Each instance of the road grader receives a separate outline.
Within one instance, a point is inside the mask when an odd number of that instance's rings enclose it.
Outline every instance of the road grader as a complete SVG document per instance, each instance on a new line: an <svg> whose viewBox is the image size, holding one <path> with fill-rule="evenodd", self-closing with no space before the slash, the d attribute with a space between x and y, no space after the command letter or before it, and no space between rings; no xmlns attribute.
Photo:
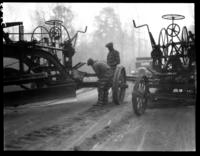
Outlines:
<svg viewBox="0 0 200 156"><path fill-rule="evenodd" d="M5 103L16 98L22 99L26 96L30 97L41 95L45 93L51 92L50 96L57 92L56 88L61 88L62 92L73 92L74 95L77 89L87 87L97 87L98 83L97 81L84 82L83 79L85 77L93 77L97 75L87 73L79 70L79 68L85 64L84 62L80 62L73 66L72 61L73 56L76 52L75 47L79 32L80 33L85 33L87 30L87 26L85 27L85 31L77 31L73 37L71 37L66 27L62 24L63 22L59 20L50 20L45 22L45 25L38 26L34 29L32 33L24 33L24 29L23 22L18 22L2 23L3 30L3 59L11 60L13 61L4 61L3 72L3 83L4 87L14 85L20 86L23 90L12 92L4 92ZM124 66L118 66L114 74L112 88L113 97L113 101L117 104L122 103L125 94L126 82L126 74ZM4 31L6 29L10 27L18 27L18 33L9 33ZM13 41L8 35L13 35L18 36L18 41ZM30 41L24 40L26 34L30 36Z"/></svg>
<svg viewBox="0 0 200 156"><path fill-rule="evenodd" d="M4 97L11 100L13 96L23 98L29 93L29 97L39 94L51 91L52 93L56 93L56 87L61 88L62 92L75 92L78 88L93 87L97 87L98 83L97 81L84 82L83 77L95 77L95 74L91 74L81 71L78 69L86 63L80 62L73 66L72 59L76 52L75 47L77 39L79 33L84 33L88 30L86 26L85 31L77 31L73 37L70 36L68 31L61 20L50 20L45 22L45 26L37 26L32 33L24 33L23 28L23 23L19 22L3 23L3 29L10 27L19 26L19 33L5 33L3 30L3 58L11 58L16 61L4 65L3 70L3 86L17 85L24 89L23 91L18 91L17 94L11 92L5 93ZM128 86L125 82L130 81L134 81L134 85L132 93L132 103L134 112L138 115L142 115L146 110L148 101L157 99L161 97L188 99L195 99L196 93L196 69L195 46L195 36L184 26L181 33L180 26L174 22L185 18L184 16L175 14L162 15L163 19L171 20L173 22L166 28L162 28L160 32L157 45L147 24L136 26L134 19L133 24L134 28L147 27L148 32L152 48L151 55L152 63L149 67L145 67L151 74L151 75L143 73L136 76L127 76L125 69L122 65L117 66L116 70L113 77L112 87L112 92L113 102L116 104L122 104L125 96L125 91ZM18 41L13 41L9 38L9 34L18 35ZM27 41L23 40L25 35L31 35L31 40Z"/></svg>
<svg viewBox="0 0 200 156"><path fill-rule="evenodd" d="M150 66L144 68L152 74L148 75L144 73L137 77L133 88L132 97L132 103L134 111L137 115L142 115L147 107L147 103L151 100L153 101L158 100L163 98L184 100L185 99L191 99L195 100L196 94L196 71L195 38L194 34L190 31L188 32L186 25L182 29L182 33L179 25L174 22L186 18L182 15L174 14L167 14L162 16L162 18L167 20L171 20L171 24L168 25L167 28L161 28L159 35L158 42L157 45L150 30L148 24L137 26L133 19L133 27L136 29L143 27L147 28L152 48L151 55L152 62Z"/></svg>

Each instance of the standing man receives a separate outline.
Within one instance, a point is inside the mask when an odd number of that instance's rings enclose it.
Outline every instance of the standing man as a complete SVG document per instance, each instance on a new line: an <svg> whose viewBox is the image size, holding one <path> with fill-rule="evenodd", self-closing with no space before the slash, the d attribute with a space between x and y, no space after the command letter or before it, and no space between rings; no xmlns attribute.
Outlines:
<svg viewBox="0 0 200 156"><path fill-rule="evenodd" d="M111 67L113 75L114 75L114 71L115 71L117 65L120 64L120 56L118 51L113 48L113 43L111 42L105 45L108 49L109 51L109 52L107 56L107 64Z"/></svg>
<svg viewBox="0 0 200 156"><path fill-rule="evenodd" d="M98 81L98 101L96 105L106 105L108 102L108 91L109 89L112 85L112 74L111 69L106 63L98 61L94 61L94 60L90 58L89 60L88 58L87 65L88 65L92 67L99 80Z"/></svg>

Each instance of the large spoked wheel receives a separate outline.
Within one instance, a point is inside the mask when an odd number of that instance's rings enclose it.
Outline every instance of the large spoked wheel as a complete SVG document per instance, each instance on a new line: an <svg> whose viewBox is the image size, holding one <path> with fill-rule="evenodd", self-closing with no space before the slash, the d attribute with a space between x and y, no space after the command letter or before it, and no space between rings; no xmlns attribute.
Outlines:
<svg viewBox="0 0 200 156"><path fill-rule="evenodd" d="M178 24L173 23L171 24L167 27L167 33L170 37L174 37L179 35L178 34L180 33L180 28Z"/></svg>
<svg viewBox="0 0 200 156"><path fill-rule="evenodd" d="M144 114L145 111L147 106L148 96L148 92L147 79L144 75L144 77L139 78L136 82L133 89L132 96L132 101L133 109L136 115L140 116L140 115Z"/></svg>
<svg viewBox="0 0 200 156"><path fill-rule="evenodd" d="M5 65L4 69L6 68L7 73L5 79L9 79L13 77L23 77L24 74L32 76L41 75L45 76L45 78L40 81L34 82L35 81L25 84L27 85L29 89L36 88L42 88L47 87L56 83L62 81L66 80L69 76L67 72L57 59L52 55L50 53L40 49L32 49L28 48L26 49L17 49L17 52L21 52L23 54L22 63L24 69L23 73L19 73L20 72L19 65L20 62L18 56L12 55L7 54L7 58L14 59L16 60L14 65ZM18 74L13 75L14 71L11 75L11 73L16 67L15 73L18 73ZM12 70L9 69L12 68Z"/></svg>
<svg viewBox="0 0 200 156"><path fill-rule="evenodd" d="M50 41L51 43L51 38L48 30L46 30L48 29L42 26L40 26L36 27L33 31L33 32L31 36L31 41L37 41L37 43L44 45L49 45Z"/></svg>
<svg viewBox="0 0 200 156"><path fill-rule="evenodd" d="M126 73L125 68L121 66L117 66L117 67L114 74L112 88L113 99L114 103L118 105L123 103L124 98L125 96L125 92L127 87L126 82Z"/></svg>
<svg viewBox="0 0 200 156"><path fill-rule="evenodd" d="M182 55L183 66L187 68L189 65L190 59L188 55L188 51L189 41L188 32L186 26L184 26L182 30L181 41Z"/></svg>
<svg viewBox="0 0 200 156"><path fill-rule="evenodd" d="M48 79L46 82L47 84L53 82L64 80L66 79L67 74L64 68L60 63L54 56L47 52L42 50L36 49L38 50L33 50L29 52L27 52L24 58L24 62L28 65L29 69L27 70L35 72L40 72L44 73L47 75Z"/></svg>
<svg viewBox="0 0 200 156"><path fill-rule="evenodd" d="M160 49L160 50L162 53L163 58L161 60L162 63L161 68L166 65L168 58L169 54L168 50L169 52L168 45L168 37L167 30L164 28L162 28L159 35L158 45Z"/></svg>

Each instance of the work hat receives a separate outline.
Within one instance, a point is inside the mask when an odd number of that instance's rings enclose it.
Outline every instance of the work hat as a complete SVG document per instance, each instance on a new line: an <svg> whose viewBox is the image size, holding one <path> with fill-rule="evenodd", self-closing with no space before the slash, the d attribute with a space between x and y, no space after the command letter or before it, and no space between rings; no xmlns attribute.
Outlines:
<svg viewBox="0 0 200 156"><path fill-rule="evenodd" d="M93 59L89 58L87 62L87 65L92 65L94 61Z"/></svg>
<svg viewBox="0 0 200 156"><path fill-rule="evenodd" d="M109 43L108 43L104 46L108 47L106 48L113 47L113 43L111 42Z"/></svg>

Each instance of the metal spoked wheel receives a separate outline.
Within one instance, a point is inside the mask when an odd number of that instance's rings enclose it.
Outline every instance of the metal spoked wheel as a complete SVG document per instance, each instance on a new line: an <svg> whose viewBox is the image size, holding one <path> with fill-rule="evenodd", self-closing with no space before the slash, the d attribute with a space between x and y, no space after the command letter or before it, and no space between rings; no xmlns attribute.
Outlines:
<svg viewBox="0 0 200 156"><path fill-rule="evenodd" d="M182 30L181 41L182 52L182 56L183 66L187 68L189 65L190 57L189 59L188 52L189 41L188 32L186 26L184 26Z"/></svg>
<svg viewBox="0 0 200 156"><path fill-rule="evenodd" d="M49 53L45 51L41 50L38 49L33 51L27 52L24 58L24 61L28 66L30 68L28 69L37 73L38 72L42 72L46 74L48 78L48 79L47 83L56 81L65 80L66 76L67 76L64 68L60 63L54 56Z"/></svg>
<svg viewBox="0 0 200 156"><path fill-rule="evenodd" d="M63 43L64 41L68 41L68 40L70 41L71 39L68 31L64 25L62 25L63 21L57 20L48 20L50 21L46 21L45 24L52 26L51 27L49 31L50 32L50 36L52 41L56 41L56 40L60 42L58 43Z"/></svg>
<svg viewBox="0 0 200 156"><path fill-rule="evenodd" d="M180 28L178 24L173 23L171 24L167 27L167 33L170 37L174 37L179 35L178 34L180 33Z"/></svg>
<svg viewBox="0 0 200 156"><path fill-rule="evenodd" d="M36 88L42 88L46 86L54 84L58 82L66 80L69 76L67 72L57 59L51 54L50 53L40 49L29 49L31 48L21 49L16 49L17 53L18 51L23 54L22 63L24 70L23 68L23 73L18 72L21 70L19 68L15 70L13 66L18 67L19 67L20 61L18 57L18 56L10 54L7 53L7 58L13 59L17 60L15 64L11 66L5 66L6 70L6 75L5 79L7 79L10 77L15 77L18 75L19 79L21 76L22 78L25 73L25 75L34 76L39 76L45 77L40 80L41 81L26 83L29 87L29 89ZM17 74L13 75L14 74L10 73L14 71L19 74ZM34 87L32 87L33 85L34 83ZM8 69L11 68L13 69Z"/></svg>
<svg viewBox="0 0 200 156"><path fill-rule="evenodd" d="M169 54L168 43L168 37L167 30L164 28L162 28L159 35L158 44L159 47L161 52L162 52L162 56L163 56L161 60L162 63L161 68L163 68L167 63Z"/></svg>
<svg viewBox="0 0 200 156"><path fill-rule="evenodd" d="M142 77L137 80L133 89L132 96L132 103L135 114L139 116L143 114L144 114L145 111L147 106L148 92L147 79L144 75L144 77Z"/></svg>
<svg viewBox="0 0 200 156"><path fill-rule="evenodd" d="M126 87L127 89L126 82L126 75L125 68L121 66L118 66L115 71L113 79L112 91L113 95L113 99L114 103L118 105L123 103L123 102L125 95Z"/></svg>
<svg viewBox="0 0 200 156"><path fill-rule="evenodd" d="M51 41L51 39L48 29L43 26L40 26L36 27L33 31L33 32L31 36L31 41L37 41L39 44L44 45L49 45L49 44Z"/></svg>

